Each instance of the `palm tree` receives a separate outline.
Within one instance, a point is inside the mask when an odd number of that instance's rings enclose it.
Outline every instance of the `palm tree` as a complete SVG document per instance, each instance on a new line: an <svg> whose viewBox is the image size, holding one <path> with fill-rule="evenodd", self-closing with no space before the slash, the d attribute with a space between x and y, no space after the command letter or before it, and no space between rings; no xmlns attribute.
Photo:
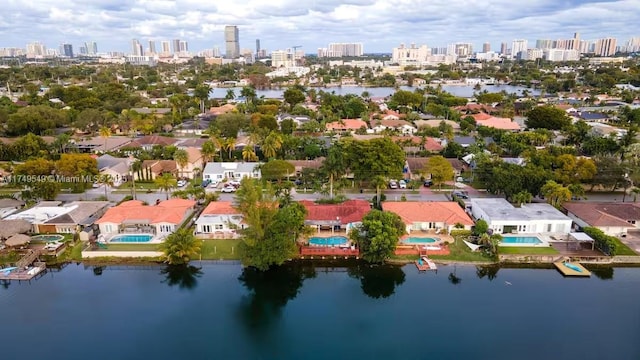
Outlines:
<svg viewBox="0 0 640 360"><path fill-rule="evenodd" d="M381 189L385 187L386 187L387 182L386 178L380 175L376 175L371 181L371 185L375 187L376 191L376 208L380 209Z"/></svg>
<svg viewBox="0 0 640 360"><path fill-rule="evenodd" d="M258 158L255 152L251 146L248 145L243 148L242 152L242 156L244 161L249 162L257 161L259 159Z"/></svg>
<svg viewBox="0 0 640 360"><path fill-rule="evenodd" d="M281 150L282 144L282 138L280 134L275 132L271 132L264 140L262 147L262 151L266 159L276 157L277 151Z"/></svg>
<svg viewBox="0 0 640 360"><path fill-rule="evenodd" d="M112 177L110 175L102 174L104 175L100 175L97 182L103 184L104 190L104 195L106 200L109 201L108 190L108 188L112 187L114 184Z"/></svg>
<svg viewBox="0 0 640 360"><path fill-rule="evenodd" d="M159 246L164 255L165 262L171 265L180 265L187 264L192 259L200 253L201 243L188 228L180 228L172 234L168 236L166 240Z"/></svg>
<svg viewBox="0 0 640 360"><path fill-rule="evenodd" d="M229 155L228 159L231 160L232 156L232 152L235 148L236 142L236 138L234 138L230 137L230 138L225 139L225 147L228 151L228 155Z"/></svg>
<svg viewBox="0 0 640 360"><path fill-rule="evenodd" d="M187 151L183 149L179 149L174 152L173 159L179 167L180 169L180 174L182 177L184 169L188 164L189 162L189 156Z"/></svg>
<svg viewBox="0 0 640 360"><path fill-rule="evenodd" d="M231 100L235 99L235 93L233 89L229 89L226 94L224 99Z"/></svg>
<svg viewBox="0 0 640 360"><path fill-rule="evenodd" d="M558 208L562 203L567 201L571 199L571 193L569 189L559 184L552 180L548 180L541 188L541 193L545 196L550 204Z"/></svg>
<svg viewBox="0 0 640 360"><path fill-rule="evenodd" d="M103 136L104 142L104 146L103 153L106 153L107 149L107 140L111 135L111 129L105 126L104 126L100 128L99 133L102 138Z"/></svg>
<svg viewBox="0 0 640 360"><path fill-rule="evenodd" d="M205 163L213 161L216 151L217 153L217 148L216 144L213 140L209 139L202 144L202 146L201 153L203 157L203 159Z"/></svg>
<svg viewBox="0 0 640 360"><path fill-rule="evenodd" d="M514 203L518 205L518 206L522 206L522 204L531 202L533 198L532 194L525 190L518 193L514 194L512 199Z"/></svg>
<svg viewBox="0 0 640 360"><path fill-rule="evenodd" d="M177 181L172 174L168 173L165 173L155 178L154 182L159 189L166 192L166 198L168 201L169 197L169 191L177 186Z"/></svg>

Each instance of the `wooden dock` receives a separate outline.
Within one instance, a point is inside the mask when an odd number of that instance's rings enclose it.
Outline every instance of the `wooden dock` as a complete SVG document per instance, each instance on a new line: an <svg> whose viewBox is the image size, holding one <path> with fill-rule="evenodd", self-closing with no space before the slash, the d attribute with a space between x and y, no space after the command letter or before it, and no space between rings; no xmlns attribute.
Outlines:
<svg viewBox="0 0 640 360"><path fill-rule="evenodd" d="M0 268L0 280L19 280L17 281L26 280L30 280L43 273L46 268L46 264L42 262L37 262L33 264L33 267L29 267L21 269L16 269L8 273L3 272Z"/></svg>
<svg viewBox="0 0 640 360"><path fill-rule="evenodd" d="M553 263L556 267L564 276L568 276L587 277L591 276L591 272L589 271L580 264L576 262L560 261ZM569 266L565 265L566 262ZM571 267L576 267L574 268Z"/></svg>
<svg viewBox="0 0 640 360"><path fill-rule="evenodd" d="M437 270L437 266L433 261L429 259L425 256L424 256L419 260L415 261L415 264L419 271L422 271Z"/></svg>

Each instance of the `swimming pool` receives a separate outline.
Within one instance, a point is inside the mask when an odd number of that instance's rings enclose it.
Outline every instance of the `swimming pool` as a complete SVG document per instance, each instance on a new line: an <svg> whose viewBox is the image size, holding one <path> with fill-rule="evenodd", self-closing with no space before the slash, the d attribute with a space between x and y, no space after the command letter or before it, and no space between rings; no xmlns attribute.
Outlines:
<svg viewBox="0 0 640 360"><path fill-rule="evenodd" d="M346 244L348 241L347 237L341 236L334 236L330 237L325 237L327 238L319 237L312 237L308 240L310 245L323 246L329 246L342 245Z"/></svg>
<svg viewBox="0 0 640 360"><path fill-rule="evenodd" d="M437 241L437 239L426 237L407 237L403 242L403 243L410 244L416 244L433 243Z"/></svg>
<svg viewBox="0 0 640 360"><path fill-rule="evenodd" d="M33 236L30 238L34 241L50 242L61 241L65 238L64 237L63 235L55 234L51 234L53 235L39 235Z"/></svg>
<svg viewBox="0 0 640 360"><path fill-rule="evenodd" d="M145 234L140 235L136 234L128 234L124 235L117 235L112 238L109 242L114 243L143 243L150 242L153 237L153 235Z"/></svg>
<svg viewBox="0 0 640 360"><path fill-rule="evenodd" d="M504 236L501 242L503 244L518 244L533 245L537 245L542 244L542 242L538 237L532 236Z"/></svg>

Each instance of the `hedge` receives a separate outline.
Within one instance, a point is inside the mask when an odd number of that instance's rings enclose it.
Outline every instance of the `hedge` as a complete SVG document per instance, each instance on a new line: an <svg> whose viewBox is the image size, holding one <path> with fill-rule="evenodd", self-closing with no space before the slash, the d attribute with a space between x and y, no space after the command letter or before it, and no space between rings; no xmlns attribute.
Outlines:
<svg viewBox="0 0 640 360"><path fill-rule="evenodd" d="M581 230L585 233L590 236L595 242L595 247L597 248L605 254L611 256L615 256L617 248L617 240L615 237L607 235L601 230L597 228L593 227L586 227Z"/></svg>

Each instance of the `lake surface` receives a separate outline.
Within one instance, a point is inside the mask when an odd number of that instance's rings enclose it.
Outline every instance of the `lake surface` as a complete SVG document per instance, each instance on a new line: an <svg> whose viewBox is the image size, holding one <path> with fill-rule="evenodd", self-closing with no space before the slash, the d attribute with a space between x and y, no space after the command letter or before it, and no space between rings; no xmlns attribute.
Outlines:
<svg viewBox="0 0 640 360"><path fill-rule="evenodd" d="M526 90L533 95L538 95L540 91L520 86L502 85L492 85L482 86L481 90L475 90L474 86L462 85L442 85L442 90L450 93L456 96L463 97L473 97L474 92L484 91L493 92L498 92L505 91L508 93L522 94L522 91ZM369 93L371 97L385 97L393 94L397 90L392 87L372 87L350 86L340 87L314 88L318 91L333 92L338 95L345 95L350 94L361 95L365 90ZM233 90L236 96L240 96L241 87L234 87L232 88L213 88L210 95L211 98L224 98L229 90ZM267 90L255 90L258 97L263 96L266 98L282 98L284 89L271 89ZM413 91L417 88L413 87L402 86L398 88L404 90Z"/></svg>
<svg viewBox="0 0 640 360"><path fill-rule="evenodd" d="M520 359L640 359L640 269L618 268L599 271L590 279L564 278L555 270L478 268L471 266L442 266L437 273L418 273L414 266L396 267L371 267L358 263L348 267L313 267L298 263L266 274L244 270L238 265L210 264L179 271L162 267L114 267L96 268L73 264L29 283L10 283L0 287L0 308L2 332L2 359L135 359Z"/></svg>

